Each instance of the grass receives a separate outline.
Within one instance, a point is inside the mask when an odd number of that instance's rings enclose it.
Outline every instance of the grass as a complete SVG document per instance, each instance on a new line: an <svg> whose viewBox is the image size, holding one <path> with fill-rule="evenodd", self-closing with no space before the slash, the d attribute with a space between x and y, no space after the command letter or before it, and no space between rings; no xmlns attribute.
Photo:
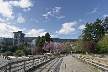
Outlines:
<svg viewBox="0 0 108 72"><path fill-rule="evenodd" d="M5 53L0 52L0 56L1 55Z"/></svg>

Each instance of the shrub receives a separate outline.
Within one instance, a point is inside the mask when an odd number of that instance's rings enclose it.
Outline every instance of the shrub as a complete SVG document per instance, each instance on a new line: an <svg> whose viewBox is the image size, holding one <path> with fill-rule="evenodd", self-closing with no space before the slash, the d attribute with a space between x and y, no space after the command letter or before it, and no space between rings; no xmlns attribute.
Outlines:
<svg viewBox="0 0 108 72"><path fill-rule="evenodd" d="M21 56L25 55L25 54L23 50L17 50L14 55L17 56Z"/></svg>
<svg viewBox="0 0 108 72"><path fill-rule="evenodd" d="M106 56L103 54L101 54L101 58L104 57Z"/></svg>
<svg viewBox="0 0 108 72"><path fill-rule="evenodd" d="M8 51L3 54L5 56L12 56L14 54L12 52Z"/></svg>

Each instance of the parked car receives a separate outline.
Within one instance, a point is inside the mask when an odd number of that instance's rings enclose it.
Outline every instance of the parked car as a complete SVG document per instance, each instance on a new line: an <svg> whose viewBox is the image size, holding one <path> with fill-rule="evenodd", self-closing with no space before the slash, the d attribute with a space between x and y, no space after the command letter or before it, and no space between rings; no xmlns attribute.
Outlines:
<svg viewBox="0 0 108 72"><path fill-rule="evenodd" d="M54 54L51 53L44 53L45 56L50 56Z"/></svg>

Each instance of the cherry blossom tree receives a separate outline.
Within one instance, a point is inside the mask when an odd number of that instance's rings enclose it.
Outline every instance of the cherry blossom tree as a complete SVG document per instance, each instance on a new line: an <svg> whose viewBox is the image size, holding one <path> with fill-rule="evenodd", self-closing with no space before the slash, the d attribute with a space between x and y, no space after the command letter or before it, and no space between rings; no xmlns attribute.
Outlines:
<svg viewBox="0 0 108 72"><path fill-rule="evenodd" d="M54 43L50 41L50 42L45 41L43 48L44 50L49 51L50 51L51 54L51 51L54 47Z"/></svg>
<svg viewBox="0 0 108 72"><path fill-rule="evenodd" d="M54 42L54 49L58 52L56 53L60 52L60 48L61 49L63 45L62 44L64 43L58 42Z"/></svg>

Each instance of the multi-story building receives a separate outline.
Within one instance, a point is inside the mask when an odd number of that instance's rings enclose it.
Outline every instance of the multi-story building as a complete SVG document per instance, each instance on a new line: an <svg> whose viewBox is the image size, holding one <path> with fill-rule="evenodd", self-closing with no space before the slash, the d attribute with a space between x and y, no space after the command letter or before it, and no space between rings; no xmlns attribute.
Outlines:
<svg viewBox="0 0 108 72"><path fill-rule="evenodd" d="M19 45L21 42L23 45L24 41L24 36L25 34L21 32L23 31L17 31L19 32L12 32L14 33L13 44L15 46Z"/></svg>
<svg viewBox="0 0 108 72"><path fill-rule="evenodd" d="M27 49L30 49L35 47L36 45L36 40L38 40L38 37L25 37L24 38L25 34L21 32L23 31L17 31L19 32L12 32L14 33L14 37L12 38L5 38L5 39L2 37L0 37L0 45L3 46L3 43L6 43L6 45L12 45L13 43L13 46L18 46L21 42L21 44L25 44ZM53 42L60 43L67 42L65 41L70 41L71 43L72 48L74 48L74 44L73 43L78 39L64 39L56 38L52 38Z"/></svg>

